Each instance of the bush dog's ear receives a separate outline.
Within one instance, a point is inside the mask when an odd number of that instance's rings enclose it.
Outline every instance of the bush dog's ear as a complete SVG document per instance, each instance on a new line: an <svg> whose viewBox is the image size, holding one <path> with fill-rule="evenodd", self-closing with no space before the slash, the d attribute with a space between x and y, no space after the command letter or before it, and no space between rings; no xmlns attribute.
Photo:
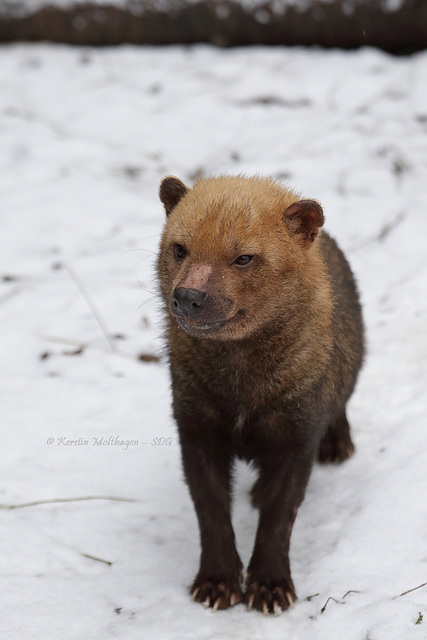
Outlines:
<svg viewBox="0 0 427 640"><path fill-rule="evenodd" d="M184 184L184 183L174 176L167 176L162 181L160 185L159 194L160 199L164 206L167 216L169 216L171 212L183 197L189 190Z"/></svg>
<svg viewBox="0 0 427 640"><path fill-rule="evenodd" d="M324 222L324 217L322 208L319 203L314 200L301 200L287 207L283 215L288 228L292 235L300 235L303 246L308 249L316 238L319 232L319 228L323 226Z"/></svg>

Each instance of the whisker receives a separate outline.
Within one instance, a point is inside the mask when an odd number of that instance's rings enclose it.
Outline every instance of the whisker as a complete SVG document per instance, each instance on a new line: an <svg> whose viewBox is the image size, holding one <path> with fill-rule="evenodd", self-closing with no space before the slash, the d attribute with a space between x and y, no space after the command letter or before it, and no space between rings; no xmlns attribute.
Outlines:
<svg viewBox="0 0 427 640"><path fill-rule="evenodd" d="M144 252L150 253L153 255L157 255L157 252L152 250L141 247L133 247L135 248L130 248L123 251L119 254L120 256L121 257L129 252L146 251Z"/></svg>
<svg viewBox="0 0 427 640"><path fill-rule="evenodd" d="M152 283L147 284L142 281L138 280L137 279L137 283L142 290L147 293L151 294L154 296L160 295L157 286L154 286L154 291L150 288L147 287L152 287Z"/></svg>
<svg viewBox="0 0 427 640"><path fill-rule="evenodd" d="M139 310L144 306L150 303L155 300L156 300L157 296L153 296L144 301L139 305L137 309Z"/></svg>

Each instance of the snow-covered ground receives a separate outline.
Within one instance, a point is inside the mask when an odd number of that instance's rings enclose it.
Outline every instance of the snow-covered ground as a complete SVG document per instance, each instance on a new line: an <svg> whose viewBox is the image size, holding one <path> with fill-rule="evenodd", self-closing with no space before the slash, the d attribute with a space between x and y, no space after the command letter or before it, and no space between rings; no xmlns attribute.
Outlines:
<svg viewBox="0 0 427 640"><path fill-rule="evenodd" d="M0 48L0 290L1 392L0 574L1 590L0 638L7 640L71 639L232 640L416 640L427 638L427 585L427 543L427 53L396 59L371 49L354 52L257 48L226 51L206 47L81 49L43 45L19 45ZM191 602L186 589L197 569L199 549L195 515L182 478L176 433L169 409L169 383L166 362L140 362L138 354L163 354L153 264L164 215L156 194L161 176L172 172L189 183L201 173L273 174L324 205L328 229L346 251L356 273L363 298L370 352L349 410L358 454L342 467L316 467L294 529L290 559L299 600L294 609L275 619L240 607L215 613ZM255 533L256 515L247 498L253 477L242 464L238 469L234 518L239 551L247 563Z"/></svg>

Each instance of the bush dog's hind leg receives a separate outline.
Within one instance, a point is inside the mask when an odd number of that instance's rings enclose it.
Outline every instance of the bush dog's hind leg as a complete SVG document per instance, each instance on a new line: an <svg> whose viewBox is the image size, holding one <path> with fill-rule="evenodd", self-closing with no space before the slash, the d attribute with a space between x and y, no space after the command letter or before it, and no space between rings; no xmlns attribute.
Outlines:
<svg viewBox="0 0 427 640"><path fill-rule="evenodd" d="M350 427L346 415L345 408L335 421L329 425L320 443L317 458L320 463L340 463L348 459L353 455L355 448L350 435Z"/></svg>
<svg viewBox="0 0 427 640"><path fill-rule="evenodd" d="M235 539L231 519L231 481L232 455L212 431L210 437L199 422L197 426L197 436L194 429L187 431L180 423L180 434L184 471L199 522L201 549L200 568L190 590L194 600L201 602L215 609L225 609L242 601L243 597L240 583L242 565L235 546Z"/></svg>

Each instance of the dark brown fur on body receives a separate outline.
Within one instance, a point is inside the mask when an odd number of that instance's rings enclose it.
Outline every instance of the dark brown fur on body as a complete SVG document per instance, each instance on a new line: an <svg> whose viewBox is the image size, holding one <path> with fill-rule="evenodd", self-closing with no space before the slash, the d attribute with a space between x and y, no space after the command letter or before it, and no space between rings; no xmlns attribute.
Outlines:
<svg viewBox="0 0 427 640"><path fill-rule="evenodd" d="M191 190L171 176L162 182L159 193L167 214L157 265L159 280L167 314L167 339L172 380L173 408L179 431L185 475L198 517L202 549L200 567L191 589L194 599L216 608L225 608L244 600L250 608L276 613L289 607L296 597L290 573L288 553L292 527L316 457L323 462L339 462L349 457L354 450L345 411L363 359L363 327L357 293L350 268L335 242L324 232L319 234L323 221L323 212L317 201L303 200L271 179L222 177L199 180ZM230 515L232 472L235 456L252 462L260 472L251 496L259 511L259 523L244 594L240 582L242 565L237 552Z"/></svg>

